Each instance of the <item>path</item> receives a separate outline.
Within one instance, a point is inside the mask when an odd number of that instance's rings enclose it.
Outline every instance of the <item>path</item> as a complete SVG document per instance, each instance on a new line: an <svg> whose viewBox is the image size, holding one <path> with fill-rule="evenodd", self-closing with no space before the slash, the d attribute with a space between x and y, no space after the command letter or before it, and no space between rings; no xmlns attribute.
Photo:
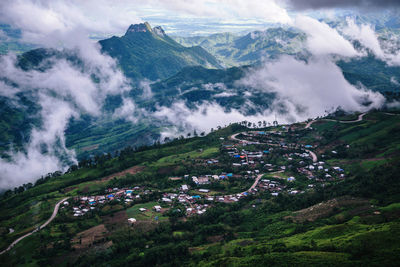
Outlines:
<svg viewBox="0 0 400 267"><path fill-rule="evenodd" d="M310 155L311 156L314 163L318 161L318 159L315 153L310 150L306 150Z"/></svg>
<svg viewBox="0 0 400 267"><path fill-rule="evenodd" d="M241 134L246 135L246 132L241 132L234 134L229 137L232 140L245 143L248 144L266 144L264 143L263 143L251 141L246 140L237 138L237 136Z"/></svg>
<svg viewBox="0 0 400 267"><path fill-rule="evenodd" d="M262 177L264 174L259 174L256 179L252 186L246 191L244 192L248 192L250 191L256 187L259 181Z"/></svg>
<svg viewBox="0 0 400 267"><path fill-rule="evenodd" d="M363 120L363 117L368 113L364 113L360 114L356 120L349 121L345 121L329 119L318 119L320 120L329 121L331 121L341 123L352 123L359 122ZM305 127L305 129L310 128L313 123L317 121L319 120L312 120L313 121L308 122Z"/></svg>
<svg viewBox="0 0 400 267"><path fill-rule="evenodd" d="M8 248L0 252L0 255L3 254L8 251L14 246L18 243L25 238L42 229L47 226L47 225L53 221L57 214L58 213L60 204L68 199L70 197L67 197L56 203L53 213L49 219L43 224L42 225L31 232L28 233L23 236L20 237L10 244Z"/></svg>

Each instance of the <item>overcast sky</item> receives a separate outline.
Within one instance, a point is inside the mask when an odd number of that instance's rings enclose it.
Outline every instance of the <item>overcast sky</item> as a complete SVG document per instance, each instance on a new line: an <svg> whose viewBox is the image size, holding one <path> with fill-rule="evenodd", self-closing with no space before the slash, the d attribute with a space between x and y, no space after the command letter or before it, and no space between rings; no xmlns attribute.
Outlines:
<svg viewBox="0 0 400 267"><path fill-rule="evenodd" d="M367 0L266 0L152 0L145 1L137 0L84 0L2 0L0 4L0 21L22 29L27 32L26 36L30 38L42 38L35 35L39 32L46 32L71 30L76 27L87 30L91 35L103 37L115 34L122 34L130 24L139 22L148 21L153 25L162 25L169 34L190 35L208 34L218 32L244 32L257 29L262 29L274 24L288 24L294 16L300 13L315 16L330 16L344 8L356 11L360 9L373 11L380 8L397 9L400 5L400 0L381 0L377 1Z"/></svg>

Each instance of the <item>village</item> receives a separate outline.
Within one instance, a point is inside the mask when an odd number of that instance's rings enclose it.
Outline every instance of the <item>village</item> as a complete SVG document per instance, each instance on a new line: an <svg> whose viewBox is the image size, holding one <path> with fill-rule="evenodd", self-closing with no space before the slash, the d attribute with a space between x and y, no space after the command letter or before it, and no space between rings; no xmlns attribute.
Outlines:
<svg viewBox="0 0 400 267"><path fill-rule="evenodd" d="M220 137L221 145L219 157L202 159L198 162L204 165L218 165L224 167L230 171L213 174L193 175L187 174L181 177L170 177L169 181L180 182L179 186L165 192L160 191L154 188L147 188L143 186L133 186L129 188L108 188L104 195L90 196L79 196L74 198L70 204L67 200L63 204L65 208L70 208L73 217L80 217L90 212L92 213L104 206L113 202L123 203L126 207L134 207L139 203L143 203L143 197L156 192L160 196L151 207L143 207L137 208L139 212L146 213L150 208L153 213L165 214L171 210L178 210L185 216L201 215L217 203L233 203L252 195L269 194L274 197L284 194L292 195L300 194L313 189L317 186L323 186L327 183L341 180L345 178L344 170L338 166L331 166L326 162L319 159L313 150L318 149L315 145L299 143L297 131L290 131L283 125L279 131L250 131L238 133L231 136L226 140ZM236 193L228 193L213 189L213 185L223 183L228 185L235 180L245 181L248 187ZM132 225L138 220L131 216L127 221ZM321 158L326 158L322 153ZM331 151L334 155L337 151Z"/></svg>

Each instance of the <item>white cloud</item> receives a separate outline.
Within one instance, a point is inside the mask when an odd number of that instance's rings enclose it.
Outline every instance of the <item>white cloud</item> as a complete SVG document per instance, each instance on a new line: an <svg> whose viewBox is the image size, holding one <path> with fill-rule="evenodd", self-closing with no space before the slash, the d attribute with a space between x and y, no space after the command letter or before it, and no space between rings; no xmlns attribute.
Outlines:
<svg viewBox="0 0 400 267"><path fill-rule="evenodd" d="M244 1L240 0L151 0L147 2L148 6L158 6L182 14L193 16L220 18L229 18L233 19L238 17L243 18L260 18L267 22L282 23L287 23L291 20L286 10L279 5L273 0L266 0L262 1L254 0L248 0Z"/></svg>
<svg viewBox="0 0 400 267"><path fill-rule="evenodd" d="M151 84L152 84L149 80L145 79L146 80L142 80L139 84L139 88L143 90L142 97L145 99L150 99L153 95L153 93L151 89Z"/></svg>
<svg viewBox="0 0 400 267"><path fill-rule="evenodd" d="M299 121L318 116L324 115L325 111L335 109L339 106L347 111L365 111L372 108L378 108L384 103L384 97L380 94L361 88L357 88L348 83L344 77L340 68L327 58L313 58L307 63L294 59L293 57L285 56L275 62L269 63L265 63L263 67L249 72L240 82L243 85L254 89L277 94L277 98L274 103L275 109L279 107L287 112L293 120Z"/></svg>
<svg viewBox="0 0 400 267"><path fill-rule="evenodd" d="M113 1L111 6L110 1L102 0L89 0L85 1L75 0L68 1L58 0L15 0L0 2L0 17L2 22L8 23L18 28L22 29L23 37L27 42L50 46L58 46L67 44L74 40L73 34L108 33L122 32L129 24L141 21L133 11L133 6L127 7L128 1Z"/></svg>
<svg viewBox="0 0 400 267"><path fill-rule="evenodd" d="M208 132L211 128L215 128L219 126L223 127L235 122L240 122L245 120L255 122L264 120L273 122L274 116L268 109L264 114L250 115L246 115L235 109L228 111L215 102L205 102L199 105L194 109L190 109L184 101L179 101L168 107L163 106L158 108L158 109L153 115L155 118L163 120L167 120L172 123L182 131L189 131L196 130L201 132L203 131ZM167 131L165 135L170 136L178 131Z"/></svg>
<svg viewBox="0 0 400 267"><path fill-rule="evenodd" d="M319 21L308 16L298 15L295 20L293 26L298 28L307 34L307 46L309 51L313 54L318 56L330 54L334 54L347 57L352 57L361 55L354 49L352 44L342 36L339 34L337 30L332 28L327 24Z"/></svg>
<svg viewBox="0 0 400 267"><path fill-rule="evenodd" d="M395 85L400 86L400 85L399 81L394 77L391 77L390 82L391 80L391 84L392 83Z"/></svg>
<svg viewBox="0 0 400 267"><path fill-rule="evenodd" d="M347 25L348 26L343 29L343 33L347 35L352 39L358 40L359 42L367 48L371 50L374 54L380 58L384 58L384 53L382 49L381 48L379 41L375 33L375 32L370 25L364 24L358 26L355 22L354 19L346 18Z"/></svg>
<svg viewBox="0 0 400 267"><path fill-rule="evenodd" d="M70 117L75 117L78 115L70 105L65 102L42 94L39 101L42 108L41 115L43 119L43 124L41 128L33 130L30 137L30 141L26 148L26 152L16 152L12 154L12 160L10 161L4 159L0 159L0 188L9 188L20 185L23 183L31 182L44 174L58 170L66 170L67 166L58 157L63 156L70 163L76 163L74 151L66 149L64 133L67 123Z"/></svg>
<svg viewBox="0 0 400 267"><path fill-rule="evenodd" d="M34 128L30 134L30 142L24 146L24 151L8 151L12 161L0 160L0 188L9 187L37 179L44 174L58 170L64 170L70 164L76 161L74 152L66 148L64 132L71 117L78 118L81 113L97 116L101 115L101 108L107 95L120 94L130 89L125 78L111 58L100 54L99 48L91 43L82 41L74 50L84 66L76 66L63 59L50 58L51 67L45 71L38 71L34 70L24 71L17 67L15 55L0 56L0 80L5 79L15 84L18 92L27 92L32 96L32 100L39 99L37 103L41 108L40 116L44 124L39 128ZM15 97L15 92L2 82L0 86L3 95ZM97 78L95 83L93 79L93 74Z"/></svg>
<svg viewBox="0 0 400 267"><path fill-rule="evenodd" d="M139 116L135 115L136 111L136 109L135 105L132 100L127 98L123 98L123 103L121 107L117 108L114 112L113 117L116 118L120 118L125 119L132 122L133 123L137 123L138 119L138 117Z"/></svg>
<svg viewBox="0 0 400 267"><path fill-rule="evenodd" d="M221 92L223 93L216 94L213 96L217 98L220 97L229 97L238 95L234 92Z"/></svg>
<svg viewBox="0 0 400 267"><path fill-rule="evenodd" d="M363 46L367 48L378 58L384 61L389 65L400 65L400 52L398 52L398 48L396 46L396 40L389 40L384 44L387 46L385 50L378 38L378 36L372 26L368 24L363 24L357 25L354 19L348 18L346 19L347 25L343 29L343 33L349 37L350 39L359 41ZM395 49L392 49L394 45Z"/></svg>

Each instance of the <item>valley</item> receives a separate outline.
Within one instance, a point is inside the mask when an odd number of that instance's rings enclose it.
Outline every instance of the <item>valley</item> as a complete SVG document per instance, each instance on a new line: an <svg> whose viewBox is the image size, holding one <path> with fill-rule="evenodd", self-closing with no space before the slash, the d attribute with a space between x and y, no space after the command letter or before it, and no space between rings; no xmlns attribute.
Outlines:
<svg viewBox="0 0 400 267"><path fill-rule="evenodd" d="M400 249L400 1L216 0L130 1L90 0L19 0L0 2L0 262L2 266L83 266L202 266L398 266Z"/></svg>
<svg viewBox="0 0 400 267"><path fill-rule="evenodd" d="M96 250L112 258L106 260L115 262L130 255L133 261L142 264L162 264L165 260L188 264L201 265L212 256L213 263L225 262L258 263L292 259L294 263L319 262L330 264L361 264L372 257L381 261L394 259L396 254L385 253L385 258L377 256L385 249L397 242L390 238L398 225L398 205L400 194L394 178L397 166L399 138L397 132L399 117L396 113L370 112L357 115L357 120L344 120L340 117L321 118L310 122L249 129L241 122L203 136L177 140L136 151L127 149L120 151L119 156L90 163L82 161L77 169L61 176L53 176L20 193L6 192L1 201L1 229L12 228L16 231L10 234L3 232L1 245L4 250L14 239L24 235L30 229L35 229L50 217L54 204L61 205L57 215L51 215L48 226L25 236L20 242L0 256L3 262L17 264L11 256L17 253L19 263L39 264L59 262L58 255L66 255L67 262L83 265L99 263ZM48 206L33 217L29 215L34 209L25 209L31 205ZM191 225L201 223L194 232L190 234ZM98 169L111 171L108 175L100 174ZM141 166L121 171L132 165ZM366 239L370 247L362 247ZM28 244L38 244L35 250ZM372 175L364 177L366 170ZM22 220L26 215L33 219ZM131 249L123 249L128 243ZM377 142L384 137L386 142ZM260 258L261 249L264 256Z"/></svg>

